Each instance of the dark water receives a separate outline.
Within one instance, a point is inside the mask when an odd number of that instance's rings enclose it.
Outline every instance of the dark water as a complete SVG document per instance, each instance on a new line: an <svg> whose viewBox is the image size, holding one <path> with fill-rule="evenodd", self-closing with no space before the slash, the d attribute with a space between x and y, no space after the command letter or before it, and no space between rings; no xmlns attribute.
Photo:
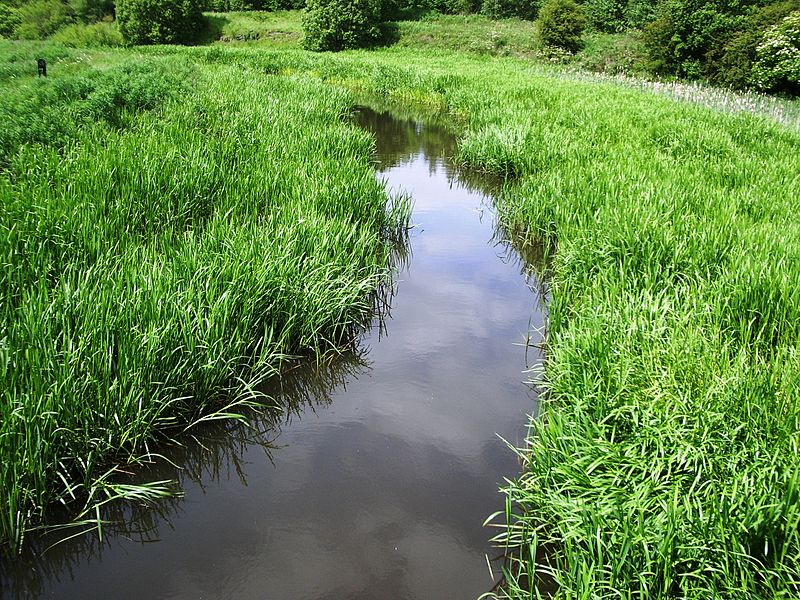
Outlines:
<svg viewBox="0 0 800 600"><path fill-rule="evenodd" d="M289 407L282 415L244 427L238 424L216 425L198 431L198 440L169 450L169 458L181 468L163 464L139 475L142 480L178 479L185 495L148 508L128 504L109 507L104 516L111 521L100 540L96 534L81 535L42 554L1 562L0 587L4 597L80 598L385 599L473 599L493 587L485 556L498 554L486 541L493 533L481 523L504 503L497 489L503 477L518 473L516 459L497 434L514 443L523 439L526 415L535 410L535 395L523 384L524 370L538 361L534 351L524 346L530 328L544 325L536 286L516 252L496 230L490 202L491 183L458 173L445 158L454 152L453 138L443 129L363 109L356 117L358 124L376 133L378 169L393 190L409 192L415 203L410 257L397 279L390 317L356 343L351 352L323 365L299 367L269 390ZM33 540L31 548L43 547L51 540Z"/></svg>

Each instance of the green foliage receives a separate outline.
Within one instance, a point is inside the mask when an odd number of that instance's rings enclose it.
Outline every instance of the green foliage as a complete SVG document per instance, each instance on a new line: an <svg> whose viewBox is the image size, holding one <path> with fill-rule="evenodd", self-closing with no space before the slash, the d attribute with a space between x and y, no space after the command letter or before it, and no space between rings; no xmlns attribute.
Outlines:
<svg viewBox="0 0 800 600"><path fill-rule="evenodd" d="M106 17L113 17L115 11L114 0L69 0L72 11L78 20L88 23L99 21Z"/></svg>
<svg viewBox="0 0 800 600"><path fill-rule="evenodd" d="M434 48L494 55L505 55L529 57L537 56L541 48L539 43L535 22L512 19L494 21L483 15L465 15L439 16L400 23L400 38L396 45L417 48Z"/></svg>
<svg viewBox="0 0 800 600"><path fill-rule="evenodd" d="M0 525L0 540L21 544L25 531L52 502L104 501L103 477L117 460L135 460L159 432L178 432L200 416L236 400L252 400L258 382L278 369L287 356L326 351L372 321L373 293L386 277L392 236L405 226L409 207L403 202L387 206L387 196L370 165L371 137L340 118L350 107L348 96L313 79L293 80L220 64L190 66L180 57L170 56L40 80L31 76L6 87L0 101L2 123L19 123L20 129L42 123L42 135L33 140L22 132L7 144L0 176L0 251L7 268L0 269Z"/></svg>
<svg viewBox="0 0 800 600"><path fill-rule="evenodd" d="M0 118L7 125L0 130L0 169L7 166L24 145L31 143L59 150L65 149L89 124L101 122L122 130L135 112L155 109L185 90L179 82L190 76L192 72L182 62L171 62L169 72L165 61L141 60L111 67L102 71L89 71L80 76L62 77L49 77L32 86L22 86L6 90L0 103ZM47 53L36 53L48 57Z"/></svg>
<svg viewBox="0 0 800 600"><path fill-rule="evenodd" d="M493 19L499 19L515 17L527 20L536 20L544 0L484 0L480 11L486 16Z"/></svg>
<svg viewBox="0 0 800 600"><path fill-rule="evenodd" d="M596 33L585 36L584 41L584 46L576 57L576 62L582 69L599 73L622 74L646 74L645 64L646 60L645 52L638 32L630 32L626 34L610 34Z"/></svg>
<svg viewBox="0 0 800 600"><path fill-rule="evenodd" d="M588 26L596 31L603 32L617 32L622 31L625 27L625 12L626 4L625 0L584 0L583 7Z"/></svg>
<svg viewBox="0 0 800 600"><path fill-rule="evenodd" d="M753 66L757 60L757 48L764 40L767 31L794 11L800 10L800 0L785 0L769 4L756 10L749 15L741 30L736 33L725 47L722 55L711 78L714 83L738 89L744 89L753 86L752 75Z"/></svg>
<svg viewBox="0 0 800 600"><path fill-rule="evenodd" d="M641 29L647 24L655 20L657 13L658 0L628 0L624 12L625 22L626 26L630 28Z"/></svg>
<svg viewBox="0 0 800 600"><path fill-rule="evenodd" d="M384 34L382 26L382 6L380 0L308 0L303 18L303 26L305 34L304 48L315 51L339 51L347 49L371 47L380 43Z"/></svg>
<svg viewBox="0 0 800 600"><path fill-rule="evenodd" d="M11 37L20 23L21 19L18 9L14 7L1 2L0 3L0 37Z"/></svg>
<svg viewBox="0 0 800 600"><path fill-rule="evenodd" d="M305 0L204 0L203 5L203 11L222 12L253 11L266 11L295 10L302 9L305 5Z"/></svg>
<svg viewBox="0 0 800 600"><path fill-rule="evenodd" d="M126 43L139 45L165 43L170 44L191 42L203 29L203 19L199 0L118 0L116 11L119 30Z"/></svg>
<svg viewBox="0 0 800 600"><path fill-rule="evenodd" d="M587 19L588 26L595 31L608 33L619 32L633 28L640 28L655 19L657 10L658 0L583 0L583 5Z"/></svg>
<svg viewBox="0 0 800 600"><path fill-rule="evenodd" d="M751 5L743 0L663 0L658 19L645 28L645 42L649 52L652 69L658 74L668 74L691 78L706 76L713 72L713 63L720 59L726 44L737 31L744 25L746 9Z"/></svg>
<svg viewBox="0 0 800 600"><path fill-rule="evenodd" d="M586 21L581 7L572 0L547 0L543 6L538 20L541 40L545 46L559 48L572 52L578 51L583 45L582 35L586 25Z"/></svg>
<svg viewBox="0 0 800 600"><path fill-rule="evenodd" d="M32 0L20 7L18 13L20 22L15 31L15 36L21 39L43 39L53 34L60 28L74 20L74 14L70 6L60 0Z"/></svg>
<svg viewBox="0 0 800 600"><path fill-rule="evenodd" d="M49 38L53 41L69 47L81 48L79 47L111 47L123 45L123 40L116 23L103 21L89 24L83 24L83 23L68 25L62 28Z"/></svg>
<svg viewBox="0 0 800 600"><path fill-rule="evenodd" d="M774 26L767 31L762 42L757 49L757 61L753 69L752 78L757 88L768 91L783 91L795 94L800 94L800 10L784 18L780 23Z"/></svg>

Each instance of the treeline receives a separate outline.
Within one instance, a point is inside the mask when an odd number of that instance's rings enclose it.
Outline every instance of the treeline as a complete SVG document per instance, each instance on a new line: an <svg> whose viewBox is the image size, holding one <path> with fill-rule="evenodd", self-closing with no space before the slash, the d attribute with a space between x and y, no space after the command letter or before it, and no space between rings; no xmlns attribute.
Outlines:
<svg viewBox="0 0 800 600"><path fill-rule="evenodd" d="M480 13L492 19L515 18L538 21L542 45L573 53L579 51L587 32L618 34L634 38L641 53L642 71L650 75L707 80L711 83L736 88L800 95L800 0L115 0L0 0L0 36L35 39L58 35L80 36L90 26L94 42L108 35L108 42L149 43L179 43L191 40L202 26L202 11L229 11L305 9L306 48L317 50L337 50L385 43L388 22L418 18L429 13L452 14ZM119 29L102 25L116 18Z"/></svg>
<svg viewBox="0 0 800 600"><path fill-rule="evenodd" d="M543 36L551 35L550 44L574 51L580 47L582 32L626 33L636 36L644 48L644 69L654 75L706 80L712 83L735 88L800 94L800 0L433 0L388 0L401 3L398 13L417 14L434 11L445 14L480 13L494 19L514 17L527 20L539 20Z"/></svg>
<svg viewBox="0 0 800 600"><path fill-rule="evenodd" d="M641 51L642 71L651 75L706 80L715 84L735 88L800 95L800 0L308 0L305 24L307 49L336 50L379 43L383 30L379 22L417 18L428 13L455 14L480 13L492 19L515 18L537 21L540 40L544 46L572 53L581 49L586 32L619 33L635 38Z"/></svg>

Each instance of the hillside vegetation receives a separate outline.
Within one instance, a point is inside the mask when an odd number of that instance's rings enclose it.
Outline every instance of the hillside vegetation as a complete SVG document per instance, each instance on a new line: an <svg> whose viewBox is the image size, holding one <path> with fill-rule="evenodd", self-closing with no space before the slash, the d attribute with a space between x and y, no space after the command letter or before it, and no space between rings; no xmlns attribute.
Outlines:
<svg viewBox="0 0 800 600"><path fill-rule="evenodd" d="M95 0L0 0L0 36L22 39L43 39L51 37L62 43L83 46L166 43L206 44L219 38L230 41L231 36L220 33L221 13L238 12L240 21L259 11L278 12L304 9L302 42L308 50L337 50L394 44L400 39L398 27L407 29L415 39L435 39L412 25L418 21L436 21L443 16L466 17L480 15L496 23L491 34L476 41L487 51L502 53L507 46L539 60L572 64L591 70L666 78L697 79L739 90L753 90L797 96L800 92L800 0L531 0L314 0L307 4L304 0ZM444 43L464 50L474 43L469 31L448 33L447 20L437 33L448 39ZM240 41L261 39L257 24Z"/></svg>

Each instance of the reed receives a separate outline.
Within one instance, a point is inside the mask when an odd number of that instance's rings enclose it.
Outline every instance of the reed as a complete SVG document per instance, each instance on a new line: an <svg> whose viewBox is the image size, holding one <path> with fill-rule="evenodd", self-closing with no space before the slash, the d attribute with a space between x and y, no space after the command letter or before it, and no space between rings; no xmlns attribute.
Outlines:
<svg viewBox="0 0 800 600"><path fill-rule="evenodd" d="M343 119L350 107L348 96L312 81L302 82L224 67L198 65L173 56L97 69L85 68L67 76L13 81L4 91L0 111L16 116L12 122L23 132L26 114L39 129L32 139L5 129L0 182L0 324L0 537L19 548L29 527L42 523L48 505L61 501L81 515L112 496L161 496L163 487L129 489L113 484L113 467L146 454L157 435L174 435L192 422L237 400L253 400L258 381L278 370L285 356L324 352L346 341L372 318L372 294L388 274L392 237L407 224L406 202L389 203L369 164L372 138Z"/></svg>
<svg viewBox="0 0 800 600"><path fill-rule="evenodd" d="M505 486L506 506L492 521L510 557L500 597L536 597L544 580L563 598L795 598L800 592L800 351L800 134L765 115L722 111L609 82L569 77L520 60L398 49L319 56L292 50L158 47L140 53L137 60L189 62L195 91L123 120L82 128L78 142L61 147L25 146L10 157L2 185L3 278L3 455L21 458L2 462L5 532L21 532L22 522L59 494L52 485L61 471L72 485L93 485L83 464L144 443L152 428L183 422L199 403L231 392L230 372L269 372L268 351L294 353L333 341L368 312L363 299L386 262L385 235L405 213L391 210L368 168L369 138L336 120L348 110L348 89L433 110L461 134L456 159L508 181L499 206L505 227L553 250L548 258L549 318L542 402L520 455L524 471Z"/></svg>

